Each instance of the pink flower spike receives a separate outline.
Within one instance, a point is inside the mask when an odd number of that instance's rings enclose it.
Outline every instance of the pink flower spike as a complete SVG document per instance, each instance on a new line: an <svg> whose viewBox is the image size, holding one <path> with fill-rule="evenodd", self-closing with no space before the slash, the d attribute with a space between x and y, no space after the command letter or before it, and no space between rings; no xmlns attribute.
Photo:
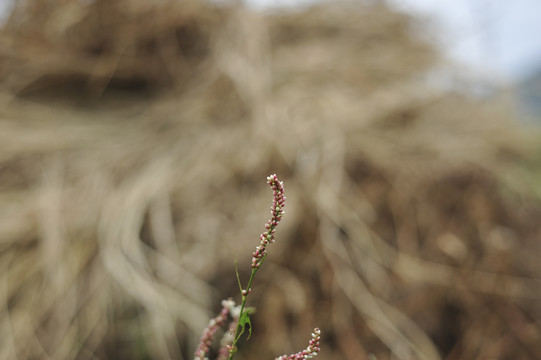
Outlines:
<svg viewBox="0 0 541 360"><path fill-rule="evenodd" d="M222 300L222 310L218 316L210 320L208 326L204 330L198 347L196 351L194 360L201 360L205 359L209 351L213 341L215 333L221 328L223 327L227 319L232 316L232 311L236 309L235 302L231 299L227 300Z"/></svg>
<svg viewBox="0 0 541 360"><path fill-rule="evenodd" d="M293 360L310 359L314 357L318 354L320 350L319 346L320 336L320 328L315 328L313 333L311 334L312 338L309 343L309 345L306 349L295 354L287 355L282 355L274 360Z"/></svg>
<svg viewBox="0 0 541 360"><path fill-rule="evenodd" d="M261 265L266 254L267 254L266 247L271 243L275 243L274 235L276 230L275 230L282 218L283 208L285 204L284 187L283 182L279 180L275 173L267 177L267 182L271 187L273 191L273 203L271 209L271 218L265 225L265 229L268 230L261 234L260 239L261 243L253 254L252 263L251 267L254 269L258 269Z"/></svg>

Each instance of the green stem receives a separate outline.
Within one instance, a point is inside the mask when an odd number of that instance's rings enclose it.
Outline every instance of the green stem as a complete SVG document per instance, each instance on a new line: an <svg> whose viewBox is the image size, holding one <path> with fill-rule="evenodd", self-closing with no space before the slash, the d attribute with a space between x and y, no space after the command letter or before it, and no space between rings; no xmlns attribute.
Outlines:
<svg viewBox="0 0 541 360"><path fill-rule="evenodd" d="M251 287L254 277L258 269L259 268L253 268L251 274L248 284L246 288L246 295L242 295L242 302L238 320L239 319L241 319L244 312L247 298L249 294L248 292ZM237 322L234 339L229 355L229 360L232 360L234 355L237 350L236 349L237 343L242 333L239 322L238 324Z"/></svg>

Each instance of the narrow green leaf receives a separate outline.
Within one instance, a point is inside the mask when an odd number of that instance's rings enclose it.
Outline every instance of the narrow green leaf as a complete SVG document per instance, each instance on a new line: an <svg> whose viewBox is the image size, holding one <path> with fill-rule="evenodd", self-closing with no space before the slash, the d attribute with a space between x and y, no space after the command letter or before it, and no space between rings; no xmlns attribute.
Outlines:
<svg viewBox="0 0 541 360"><path fill-rule="evenodd" d="M242 294L242 289L243 291L240 278L237 265L237 260L235 259L234 261L236 276L241 294Z"/></svg>

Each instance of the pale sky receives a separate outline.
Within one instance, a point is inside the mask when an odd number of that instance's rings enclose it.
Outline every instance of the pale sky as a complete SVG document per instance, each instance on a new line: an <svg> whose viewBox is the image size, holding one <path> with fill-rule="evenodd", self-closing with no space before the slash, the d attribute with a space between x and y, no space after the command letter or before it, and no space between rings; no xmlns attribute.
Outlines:
<svg viewBox="0 0 541 360"><path fill-rule="evenodd" d="M488 73L493 71L504 78L515 79L526 74L536 66L541 66L541 0L454 0L450 1L438 0L387 0L387 2L400 9L411 14L421 20L425 19L429 21L431 29L437 29L430 37L440 44L443 51L451 58L474 68ZM309 4L311 0L247 0L258 7L282 5L291 5L296 3Z"/></svg>
<svg viewBox="0 0 541 360"><path fill-rule="evenodd" d="M393 4L406 11L423 16L428 16L436 22L441 29L442 49L452 57L459 60L477 67L490 68L512 78L524 75L536 66L541 66L541 0L457 0L446 2L439 0L388 0Z"/></svg>

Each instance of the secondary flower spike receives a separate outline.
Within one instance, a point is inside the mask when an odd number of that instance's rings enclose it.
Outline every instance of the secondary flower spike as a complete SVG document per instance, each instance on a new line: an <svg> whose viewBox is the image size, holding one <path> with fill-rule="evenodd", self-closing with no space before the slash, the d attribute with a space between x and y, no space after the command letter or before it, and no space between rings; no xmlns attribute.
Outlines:
<svg viewBox="0 0 541 360"><path fill-rule="evenodd" d="M320 338L320 328L315 328L313 333L311 334L312 338L309 343L309 345L306 349L299 352L295 354L289 355L284 355L277 358L274 360L299 360L310 359L316 356L320 350L319 344Z"/></svg>
<svg viewBox="0 0 541 360"><path fill-rule="evenodd" d="M228 317L235 317L235 312L238 311L237 307L234 301L230 300L222 300L222 309L219 315L215 318L211 319L207 327L203 332L199 345L196 351L194 360L208 360L207 355L209 351L213 341L215 333L217 332L219 328L223 327Z"/></svg>
<svg viewBox="0 0 541 360"><path fill-rule="evenodd" d="M276 227L281 220L284 213L283 207L285 206L284 186L282 181L279 181L275 173L267 177L267 182L273 190L273 203L271 209L271 217L265 226L266 231L260 235L260 245L256 247L256 250L253 254L252 263L251 267L254 269L258 269L262 264L267 253L267 245L275 241L274 236Z"/></svg>

